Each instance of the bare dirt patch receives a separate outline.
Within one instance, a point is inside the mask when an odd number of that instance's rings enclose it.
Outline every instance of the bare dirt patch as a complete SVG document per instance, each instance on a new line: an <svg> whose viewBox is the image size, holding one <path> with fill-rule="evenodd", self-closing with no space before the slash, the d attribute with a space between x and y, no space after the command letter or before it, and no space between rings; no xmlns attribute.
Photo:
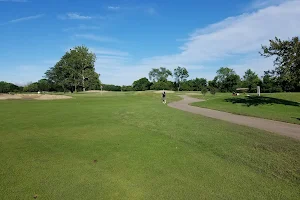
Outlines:
<svg viewBox="0 0 300 200"><path fill-rule="evenodd" d="M73 97L62 95L58 95L40 94L0 94L0 100L6 100L21 99L25 99L42 100L50 100L65 99L69 99Z"/></svg>

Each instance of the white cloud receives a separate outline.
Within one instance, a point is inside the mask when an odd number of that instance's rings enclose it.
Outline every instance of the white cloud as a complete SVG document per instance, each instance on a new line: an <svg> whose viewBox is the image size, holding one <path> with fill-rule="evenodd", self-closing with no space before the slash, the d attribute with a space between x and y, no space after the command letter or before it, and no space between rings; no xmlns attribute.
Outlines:
<svg viewBox="0 0 300 200"><path fill-rule="evenodd" d="M107 9L115 11L119 10L121 8L118 6L108 6Z"/></svg>
<svg viewBox="0 0 300 200"><path fill-rule="evenodd" d="M125 52L113 49L95 48L90 48L91 51L97 55L97 59L95 64L96 70L97 72L101 74L101 81L107 84L111 83L112 84L120 84L118 85L127 84L131 84L131 80L135 80L136 77L145 76L146 70L148 69L139 69L136 66L128 64L132 62L132 58L130 56L128 52ZM124 81L123 77L126 77L125 80L127 81ZM141 74L140 70L144 70ZM121 79L122 76L123 78Z"/></svg>
<svg viewBox="0 0 300 200"><path fill-rule="evenodd" d="M265 8L269 6L276 5L278 5L287 1L292 1L290 0L255 0L250 4L249 8L252 9L258 9Z"/></svg>
<svg viewBox="0 0 300 200"><path fill-rule="evenodd" d="M66 28L62 30L64 31L68 31L81 30L97 30L101 28L98 26L81 25L78 25L80 26L70 28Z"/></svg>
<svg viewBox="0 0 300 200"><path fill-rule="evenodd" d="M122 84L130 84L135 80L142 77L147 77L151 68L163 66L173 70L177 65L185 67L190 71L191 78L198 77L213 78L217 69L224 66L232 67L238 73L242 76L246 69L250 68L258 73L262 76L264 70L273 69L273 58L269 59L265 59L258 54L261 49L261 44L268 44L269 40L277 36L282 39L287 39L300 34L300 1L286 1L277 6L270 6L251 13L245 13L241 15L231 17L194 31L184 42L180 49L181 53L145 58L139 61L133 62L134 55L130 55L125 52L119 52L116 50L100 49L94 48L97 54L96 71L101 74L101 80L105 83ZM107 42L116 39L90 34L77 34L76 37L79 38Z"/></svg>
<svg viewBox="0 0 300 200"><path fill-rule="evenodd" d="M298 35L300 32L300 24L299 20L300 14L300 1L291 1L275 7L274 6L266 8L250 14L244 14L239 16L228 18L220 22L211 25L202 29L198 30L189 37L188 41L181 48L182 52L178 54L157 57L145 59L144 62L151 63L174 65L177 63L188 66L191 65L206 63L210 61L216 61L222 59L229 59L241 55L246 56L250 54L255 54L259 57L258 52L261 48L261 44L268 44L268 41L276 36L285 39Z"/></svg>
<svg viewBox="0 0 300 200"><path fill-rule="evenodd" d="M89 16L85 16L75 13L68 13L67 16L69 19L76 19L83 20L90 19L93 18Z"/></svg>
<svg viewBox="0 0 300 200"><path fill-rule="evenodd" d="M128 11L135 12L140 11L138 12L143 12L150 15L156 15L158 14L156 10L152 7L144 6L121 6L123 7L117 6L107 6L107 9L113 11Z"/></svg>
<svg viewBox="0 0 300 200"><path fill-rule="evenodd" d="M92 34L75 34L74 36L77 38L87 39L88 40L92 40L100 42L117 42L118 40L114 38L105 36L101 36Z"/></svg>
<svg viewBox="0 0 300 200"><path fill-rule="evenodd" d="M128 52L124 52L122 51L109 49L97 48L90 48L91 51L96 54L101 55L117 56L124 57L129 56L129 53Z"/></svg>
<svg viewBox="0 0 300 200"><path fill-rule="evenodd" d="M231 17L224 20L195 31L180 48L182 52L175 54L145 58L133 65L129 65L122 63L110 65L112 71L114 67L118 67L118 74L127 74L122 81L115 75L108 77L110 81L128 84L140 76L146 76L151 68L163 66L172 69L179 65L193 71L193 76L212 78L214 76L217 69L223 66L228 66L234 68L241 76L247 68L251 68L262 76L264 70L273 69L273 64L272 59L265 59L258 54L261 49L261 44L268 45L269 39L273 39L276 36L282 39L287 39L299 35L300 31L300 1L288 1L276 6L272 6L250 13L246 13L239 16ZM101 67L99 71L101 74Z"/></svg>
<svg viewBox="0 0 300 200"><path fill-rule="evenodd" d="M40 18L44 16L43 14L39 14L41 15L36 15L32 16L24 17L12 20L6 23L6 24L9 23L15 23L19 22L26 21L34 19L36 19Z"/></svg>
<svg viewBox="0 0 300 200"><path fill-rule="evenodd" d="M21 3L25 3L30 1L27 0L0 0L0 2L8 2Z"/></svg>
<svg viewBox="0 0 300 200"><path fill-rule="evenodd" d="M237 64L232 64L228 65L228 67L233 68L236 72L238 74L242 77L247 69L250 69L254 71L261 76L265 73L263 72L269 70L272 68L273 62L272 58L269 58L257 57L255 58L246 58L243 60L242 60Z"/></svg>
<svg viewBox="0 0 300 200"><path fill-rule="evenodd" d="M75 13L71 12L73 13L67 13L66 15L62 15L58 16L58 18L63 19L78 20L89 20L93 18L94 17L81 15L79 13Z"/></svg>

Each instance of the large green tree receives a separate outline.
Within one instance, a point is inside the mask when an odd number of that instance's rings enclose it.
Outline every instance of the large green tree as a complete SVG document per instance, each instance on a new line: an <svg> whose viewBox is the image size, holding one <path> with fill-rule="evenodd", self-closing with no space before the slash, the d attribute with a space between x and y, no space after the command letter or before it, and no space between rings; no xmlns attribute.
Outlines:
<svg viewBox="0 0 300 200"><path fill-rule="evenodd" d="M269 46L262 46L262 50L263 50L260 54L265 57L270 57L274 56L275 58L274 62L275 68L274 72L276 76L279 76L281 80L287 82L294 87L289 89L291 89L296 88L300 86L300 42L298 37L293 37L292 39L288 40L282 40L276 37L274 38L276 39L268 41L270 42Z"/></svg>
<svg viewBox="0 0 300 200"><path fill-rule="evenodd" d="M259 85L259 86L261 85L261 81L256 73L254 72L250 69L248 69L245 73L244 77L243 75L242 87L247 87L249 90L249 92L253 92L255 91L257 86Z"/></svg>
<svg viewBox="0 0 300 200"><path fill-rule="evenodd" d="M240 83L240 77L236 74L234 70L227 67L222 67L218 70L217 71L217 76L215 77L213 82L210 83L216 85L219 90L223 92L233 92Z"/></svg>
<svg viewBox="0 0 300 200"><path fill-rule="evenodd" d="M234 92L239 85L241 80L239 75L235 74L232 74L230 75L226 78L224 82L221 86L221 90L223 91L230 92Z"/></svg>
<svg viewBox="0 0 300 200"><path fill-rule="evenodd" d="M230 68L226 67L221 67L221 68L217 70L217 74L216 79L217 82L221 83L225 82L226 79L231 75L232 75L236 74L234 70Z"/></svg>
<svg viewBox="0 0 300 200"><path fill-rule="evenodd" d="M36 81L35 83L31 83L25 86L24 85L23 91L26 92L38 92L39 91L38 84Z"/></svg>
<svg viewBox="0 0 300 200"><path fill-rule="evenodd" d="M86 77L85 84L85 88L88 90L100 90L101 88L101 82L99 78L100 78L100 74L97 73L93 70L95 69L88 69L87 71L86 69L85 76Z"/></svg>
<svg viewBox="0 0 300 200"><path fill-rule="evenodd" d="M172 72L169 70L163 67L159 67L161 68L153 68L149 73L149 79L154 81L155 82L162 81L166 82L169 76L172 76Z"/></svg>
<svg viewBox="0 0 300 200"><path fill-rule="evenodd" d="M41 91L49 91L50 87L51 87L49 81L46 79L42 79L37 82L38 86L38 90Z"/></svg>
<svg viewBox="0 0 300 200"><path fill-rule="evenodd" d="M194 86L194 90L199 91L200 91L205 87L207 87L207 80L204 78L197 78L192 80Z"/></svg>
<svg viewBox="0 0 300 200"><path fill-rule="evenodd" d="M193 80L187 80L189 81L185 81L181 83L180 90L185 91L193 91L195 90L195 86ZM174 86L178 88L178 84L175 82L176 85Z"/></svg>
<svg viewBox="0 0 300 200"><path fill-rule="evenodd" d="M217 78L216 77L212 80L208 81L208 85L211 89L211 87L216 88L218 88Z"/></svg>
<svg viewBox="0 0 300 200"><path fill-rule="evenodd" d="M274 76L274 72L272 71L265 71L262 80L262 84L261 91L265 93L278 92L282 92L282 88L281 85L278 80L278 77Z"/></svg>
<svg viewBox="0 0 300 200"><path fill-rule="evenodd" d="M149 90L150 88L151 83L150 82L145 76L144 78L142 78L133 82L132 86L135 91L142 91Z"/></svg>
<svg viewBox="0 0 300 200"><path fill-rule="evenodd" d="M90 52L88 48L84 46L78 46L71 50L70 51L70 57L69 61L72 68L73 67L74 68L77 74L77 75L81 80L81 86L84 92L86 87L85 82L87 80L91 77L89 76L93 76L96 74L92 73L95 69L94 70L94 65L96 60L96 56L94 53Z"/></svg>
<svg viewBox="0 0 300 200"><path fill-rule="evenodd" d="M64 55L60 61L55 64L55 66L46 71L45 76L49 81L52 84L62 88L65 93L68 89L69 90L72 92L75 90L77 90L78 81L78 77L75 76L75 70L71 67L68 64L66 55Z"/></svg>
<svg viewBox="0 0 300 200"><path fill-rule="evenodd" d="M178 86L178 91L180 90L181 82L186 81L186 80L189 76L189 74L186 68L178 66L175 70L174 68L175 83L176 82Z"/></svg>
<svg viewBox="0 0 300 200"><path fill-rule="evenodd" d="M197 79L188 80L181 83L181 85L180 89L183 91L200 91L203 89L201 88L207 87L207 80L203 78L195 78Z"/></svg>
<svg viewBox="0 0 300 200"><path fill-rule="evenodd" d="M94 53L90 52L88 48L84 46L77 46L73 49L70 49L70 51L66 52L64 56L57 62L55 66L51 68L45 73L48 80L53 83L62 87L64 91L69 90L76 92L79 87L84 91L85 91L87 87L92 88L96 88L96 85L100 85L99 79L99 75L95 71L94 65L96 60L96 56Z"/></svg>

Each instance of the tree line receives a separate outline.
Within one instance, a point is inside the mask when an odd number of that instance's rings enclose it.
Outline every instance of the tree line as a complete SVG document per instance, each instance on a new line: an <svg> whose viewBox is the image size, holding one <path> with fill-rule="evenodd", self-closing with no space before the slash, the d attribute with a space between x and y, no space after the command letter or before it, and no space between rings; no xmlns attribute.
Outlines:
<svg viewBox="0 0 300 200"><path fill-rule="evenodd" d="M99 81L100 74L96 73L94 65L96 60L96 55L90 51L86 46L78 46L65 53L63 56L55 65L45 72L45 77L37 82L28 84L22 88L14 84L5 82L0 82L0 93L17 92L35 92L40 91L73 92L91 90L100 90L102 85L102 90L113 91L134 91L157 90L199 91L204 92L208 90L215 94L216 91L223 92L233 92L238 88L248 88L249 92L256 92L257 85L261 87L261 92L293 92L300 91L300 42L298 37L294 37L289 40L281 40L275 36L275 40L270 40L269 46L262 46L262 52L259 54L264 57L275 57L274 62L275 69L267 71L266 70L261 78L254 72L250 69L246 70L244 75L241 78L233 69L226 67L222 67L216 71L216 75L213 80L208 81L204 78L197 78L188 80L189 74L188 70L183 67L178 67L171 71L165 67L154 68L148 73L148 78L144 77L135 81L130 86L123 86L103 84ZM175 81L169 81L172 76Z"/></svg>
<svg viewBox="0 0 300 200"><path fill-rule="evenodd" d="M255 72L250 69L246 70L244 75L241 78L233 69L226 67L222 67L216 71L216 75L213 80L208 81L204 78L199 78L188 80L189 74L185 67L177 67L172 74L170 70L163 67L159 68L153 68L149 73L149 80L145 77L136 81L135 80L131 86L122 86L121 89L123 88L127 90L159 90L163 89L170 90L195 91L210 90L213 94L217 91L222 92L233 92L238 88L247 88L249 92L256 92L257 85L261 87L261 92L271 93L272 92L300 92L300 42L298 37L294 37L289 40L281 40L275 36L275 39L268 42L270 42L269 46L262 46L262 51L260 55L267 58L270 57L275 57L274 62L275 69L271 70L265 71L263 76L260 78ZM174 77L174 81L169 81L168 77Z"/></svg>
<svg viewBox="0 0 300 200"><path fill-rule="evenodd" d="M94 65L96 60L96 56L94 53L90 52L88 48L84 46L77 46L72 49L64 54L61 58L55 65L45 72L44 78L34 83L30 83L23 87L19 87L12 84L11 83L1 82L0 87L0 93L17 92L36 92L40 91L61 92L73 92L89 90L99 90L101 86L101 83L99 79L100 74L96 73Z"/></svg>

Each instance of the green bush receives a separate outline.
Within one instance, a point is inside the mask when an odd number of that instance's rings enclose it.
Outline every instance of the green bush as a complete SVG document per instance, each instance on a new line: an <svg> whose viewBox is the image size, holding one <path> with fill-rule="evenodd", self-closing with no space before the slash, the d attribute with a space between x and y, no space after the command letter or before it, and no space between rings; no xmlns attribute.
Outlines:
<svg viewBox="0 0 300 200"><path fill-rule="evenodd" d="M181 85L180 90L183 91L194 91L194 88L192 83L189 79L189 81L182 82Z"/></svg>
<svg viewBox="0 0 300 200"><path fill-rule="evenodd" d="M38 92L39 90L38 83L33 83L29 84L23 88L23 91L26 92Z"/></svg>
<svg viewBox="0 0 300 200"><path fill-rule="evenodd" d="M11 83L6 82L2 81L0 81L0 93L4 93L15 92L15 93L23 91L22 90L22 88L18 86Z"/></svg>
<svg viewBox="0 0 300 200"><path fill-rule="evenodd" d="M213 96L214 95L216 94L216 90L218 90L214 87L210 87L210 92Z"/></svg>
<svg viewBox="0 0 300 200"><path fill-rule="evenodd" d="M153 83L153 85L151 86L151 90L174 90L173 83L174 82L168 81L160 81Z"/></svg>
<svg viewBox="0 0 300 200"><path fill-rule="evenodd" d="M103 90L108 91L121 91L121 86L113 85L109 85L103 84Z"/></svg>
<svg viewBox="0 0 300 200"><path fill-rule="evenodd" d="M208 91L206 87L203 87L201 91L201 93L205 96Z"/></svg>
<svg viewBox="0 0 300 200"><path fill-rule="evenodd" d="M134 88L131 86L123 86L121 87L122 91L134 91Z"/></svg>
<svg viewBox="0 0 300 200"><path fill-rule="evenodd" d="M10 92L9 83L8 83L1 81L0 84L0 93L6 93Z"/></svg>
<svg viewBox="0 0 300 200"><path fill-rule="evenodd" d="M150 88L151 83L150 82L145 76L144 78L142 78L133 82L132 86L135 91L142 91L149 90Z"/></svg>

